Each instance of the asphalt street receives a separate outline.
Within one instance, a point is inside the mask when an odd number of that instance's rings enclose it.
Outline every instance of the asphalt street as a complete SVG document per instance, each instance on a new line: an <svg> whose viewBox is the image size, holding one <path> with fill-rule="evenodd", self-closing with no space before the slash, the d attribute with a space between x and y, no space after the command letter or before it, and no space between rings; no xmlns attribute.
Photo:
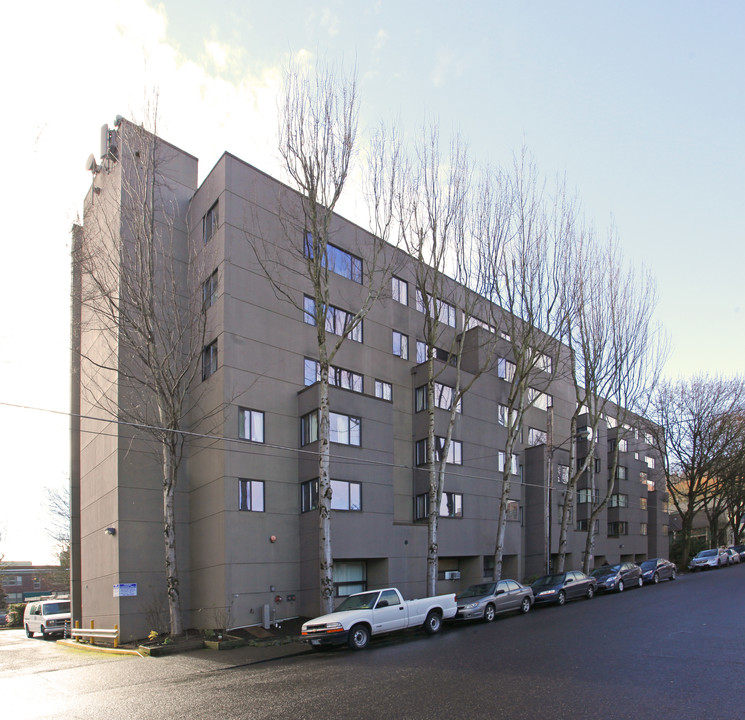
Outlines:
<svg viewBox="0 0 745 720"><path fill-rule="evenodd" d="M366 651L356 652L343 648L273 659L259 664L245 664L237 651L213 652L204 650L165 658L147 658L93 654L26 637L19 631L0 632L0 683L5 717L25 720L34 718L104 720L148 718L272 718L561 718L735 720L745 716L743 694L745 619L745 569L745 565L679 577L676 581L569 603L563 607L534 608L528 615L504 615L491 624L475 623L448 626L434 638L416 630L374 640Z"/></svg>

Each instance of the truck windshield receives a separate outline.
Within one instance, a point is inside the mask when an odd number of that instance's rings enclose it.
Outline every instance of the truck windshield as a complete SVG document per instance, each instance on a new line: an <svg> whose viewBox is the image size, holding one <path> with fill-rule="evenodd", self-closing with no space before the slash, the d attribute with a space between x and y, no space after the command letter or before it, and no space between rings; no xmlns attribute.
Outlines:
<svg viewBox="0 0 745 720"><path fill-rule="evenodd" d="M344 611L366 609L371 609L379 596L379 592L370 592L353 595L348 597L337 607L336 611Z"/></svg>
<svg viewBox="0 0 745 720"><path fill-rule="evenodd" d="M45 603L43 607L43 613L47 615L69 613L70 611L70 602L57 602L55 603Z"/></svg>

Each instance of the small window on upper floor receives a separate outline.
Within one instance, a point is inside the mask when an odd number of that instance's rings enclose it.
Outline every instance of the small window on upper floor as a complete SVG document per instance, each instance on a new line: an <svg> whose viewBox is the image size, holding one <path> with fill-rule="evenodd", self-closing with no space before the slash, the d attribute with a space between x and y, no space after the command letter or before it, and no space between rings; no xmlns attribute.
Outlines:
<svg viewBox="0 0 745 720"><path fill-rule="evenodd" d="M387 382L375 379L375 397L390 401L392 400L392 384Z"/></svg>
<svg viewBox="0 0 745 720"><path fill-rule="evenodd" d="M217 340L215 340L205 347L202 352L202 380L205 380L217 371L218 363L218 349Z"/></svg>
<svg viewBox="0 0 745 720"><path fill-rule="evenodd" d="M329 243L325 245L325 259L322 263L323 266L335 273L358 283L362 283L362 261L360 257L355 256L340 248ZM313 237L311 233L306 233L306 238L304 246L304 253L306 257L311 258L314 256L314 248Z"/></svg>
<svg viewBox="0 0 745 720"><path fill-rule="evenodd" d="M218 295L218 273L216 269L203 284L202 288L203 302L203 307L205 310L211 306L216 302Z"/></svg>
<svg viewBox="0 0 745 720"><path fill-rule="evenodd" d="M404 305L408 305L408 282L394 276L392 278L392 299Z"/></svg>
<svg viewBox="0 0 745 720"><path fill-rule="evenodd" d="M205 244L211 239L217 230L218 224L218 201L215 201L203 218L203 240Z"/></svg>
<svg viewBox="0 0 745 720"><path fill-rule="evenodd" d="M239 438L262 443L264 442L264 412L250 409L239 408Z"/></svg>
<svg viewBox="0 0 745 720"><path fill-rule="evenodd" d="M243 511L264 512L265 508L264 503L264 482L255 480L239 479L239 509Z"/></svg>

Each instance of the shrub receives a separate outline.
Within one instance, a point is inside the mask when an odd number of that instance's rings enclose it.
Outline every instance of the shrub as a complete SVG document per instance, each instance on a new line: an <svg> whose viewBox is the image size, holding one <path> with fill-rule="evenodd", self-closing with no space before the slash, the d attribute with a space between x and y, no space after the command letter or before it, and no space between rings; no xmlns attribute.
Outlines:
<svg viewBox="0 0 745 720"><path fill-rule="evenodd" d="M11 604L8 608L8 612L7 625L10 627L22 627L24 614L26 603L17 603L15 604Z"/></svg>

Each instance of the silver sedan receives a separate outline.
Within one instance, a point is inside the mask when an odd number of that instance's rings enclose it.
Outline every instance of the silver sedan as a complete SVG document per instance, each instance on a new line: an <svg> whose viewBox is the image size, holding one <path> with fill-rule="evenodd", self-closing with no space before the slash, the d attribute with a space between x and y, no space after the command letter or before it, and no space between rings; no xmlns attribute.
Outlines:
<svg viewBox="0 0 745 720"><path fill-rule="evenodd" d="M533 604L533 593L531 588L511 579L507 579L498 581L473 585L457 595L456 600L458 608L455 619L482 619L487 622L492 622L497 614L512 611L528 612Z"/></svg>

